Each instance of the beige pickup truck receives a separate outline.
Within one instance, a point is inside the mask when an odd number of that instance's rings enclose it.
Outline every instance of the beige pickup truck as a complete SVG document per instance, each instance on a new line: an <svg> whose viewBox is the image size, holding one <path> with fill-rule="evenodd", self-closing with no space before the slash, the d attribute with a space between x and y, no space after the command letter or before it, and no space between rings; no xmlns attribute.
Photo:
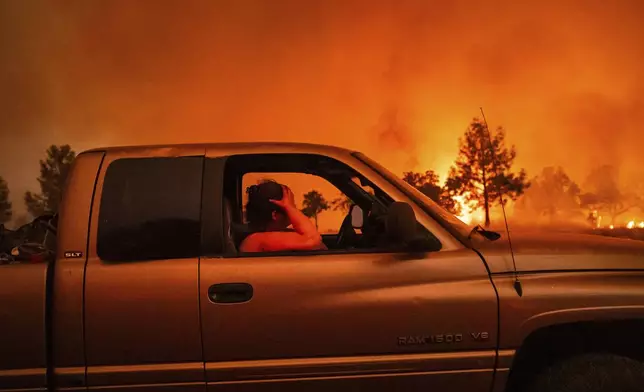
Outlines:
<svg viewBox="0 0 644 392"><path fill-rule="evenodd" d="M644 242L579 235L512 234L515 268L505 234L500 238L480 228L472 229L363 154L334 147L302 144L255 143L129 147L98 149L79 154L68 180L57 225L57 256L48 262L0 265L0 391L308 391L543 391L642 391L644 382ZM266 173L301 173L326 180L353 203L336 233L323 235L328 251L243 254L237 248L248 232L244 224L242 175Z"/></svg>

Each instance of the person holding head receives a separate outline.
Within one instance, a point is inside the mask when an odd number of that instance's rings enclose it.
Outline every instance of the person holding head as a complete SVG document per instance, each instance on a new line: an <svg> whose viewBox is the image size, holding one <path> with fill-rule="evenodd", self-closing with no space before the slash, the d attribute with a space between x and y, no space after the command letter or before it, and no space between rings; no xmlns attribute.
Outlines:
<svg viewBox="0 0 644 392"><path fill-rule="evenodd" d="M271 180L266 180L247 188L248 201L246 207L246 217L250 228L253 233L244 239L240 246L240 252L271 252L297 250L317 250L326 249L321 236L314 225L295 205L294 196L290 188ZM288 230L288 226L292 226L292 230Z"/></svg>

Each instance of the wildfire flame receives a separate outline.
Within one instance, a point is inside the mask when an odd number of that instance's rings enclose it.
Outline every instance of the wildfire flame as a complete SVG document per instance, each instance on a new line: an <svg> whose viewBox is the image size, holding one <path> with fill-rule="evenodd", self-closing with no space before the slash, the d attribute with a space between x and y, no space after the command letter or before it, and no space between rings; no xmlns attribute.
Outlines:
<svg viewBox="0 0 644 392"><path fill-rule="evenodd" d="M479 223L483 221L483 211L477 210L471 212L470 208L466 202L466 195L461 196L455 196L454 199L460 210L460 214L456 216L463 222L469 225L475 222Z"/></svg>
<svg viewBox="0 0 644 392"><path fill-rule="evenodd" d="M629 229L633 229L636 227L640 228L644 228L644 221L642 221L638 223L637 224L635 220L632 220L628 222L627 227Z"/></svg>
<svg viewBox="0 0 644 392"><path fill-rule="evenodd" d="M472 219L472 215L469 211L469 209L464 202L464 197L462 196L455 196L454 199L459 208L461 212L457 217L458 218L462 221L467 224L471 224Z"/></svg>
<svg viewBox="0 0 644 392"><path fill-rule="evenodd" d="M623 226L621 224L616 226L620 228L624 227L628 229L634 229L638 228L640 229L644 229L644 221L639 221L638 223L637 219L633 219L629 221ZM596 228L607 227L607 228L612 230L616 228L617 227L613 224L606 226L601 225L602 216L598 215L597 211L593 211L593 215L595 215L596 219L596 220L595 224Z"/></svg>

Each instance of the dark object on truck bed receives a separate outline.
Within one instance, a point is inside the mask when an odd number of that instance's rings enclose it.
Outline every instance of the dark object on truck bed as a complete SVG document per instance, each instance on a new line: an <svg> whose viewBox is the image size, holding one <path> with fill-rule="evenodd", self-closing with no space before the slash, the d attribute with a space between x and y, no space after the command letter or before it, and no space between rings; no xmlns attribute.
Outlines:
<svg viewBox="0 0 644 392"><path fill-rule="evenodd" d="M55 257L56 243L56 237L57 215L43 215L24 225L15 230L10 230L0 225L0 264L31 263L37 263L49 261Z"/></svg>

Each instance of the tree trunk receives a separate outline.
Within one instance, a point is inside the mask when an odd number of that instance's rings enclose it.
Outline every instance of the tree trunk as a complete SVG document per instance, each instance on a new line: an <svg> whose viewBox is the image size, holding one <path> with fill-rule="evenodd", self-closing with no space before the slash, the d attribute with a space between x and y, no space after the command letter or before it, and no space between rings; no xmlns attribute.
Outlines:
<svg viewBox="0 0 644 392"><path fill-rule="evenodd" d="M487 179L487 174L485 168L483 168L482 171L482 180L484 199L485 221L484 225L486 229L490 226L489 205L489 199ZM482 157L484 156L483 154Z"/></svg>
<svg viewBox="0 0 644 392"><path fill-rule="evenodd" d="M484 195L484 199L485 219L485 227L487 228L489 227L491 222L490 222L489 201L489 197L486 184L485 186L484 184L484 190L483 188Z"/></svg>
<svg viewBox="0 0 644 392"><path fill-rule="evenodd" d="M318 229L318 214L316 214L318 213L314 214L314 218L315 222L316 230Z"/></svg>

